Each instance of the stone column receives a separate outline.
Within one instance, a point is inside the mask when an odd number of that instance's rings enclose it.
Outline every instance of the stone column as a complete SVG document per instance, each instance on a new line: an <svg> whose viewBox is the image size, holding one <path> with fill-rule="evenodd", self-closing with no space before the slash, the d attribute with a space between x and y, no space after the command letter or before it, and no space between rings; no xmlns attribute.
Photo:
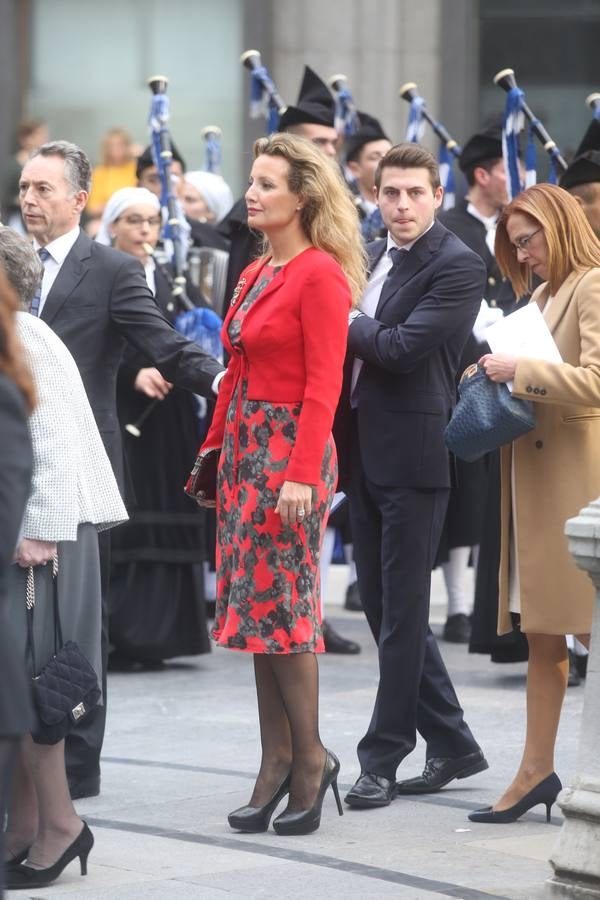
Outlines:
<svg viewBox="0 0 600 900"><path fill-rule="evenodd" d="M600 497L574 518L567 521L565 531L569 539L570 550L578 566L588 572L595 586L597 594L585 690L577 774L572 785L561 792L558 803L566 817L556 847L550 860L555 874L546 884L546 896L550 898L576 898L580 900L600 899Z"/></svg>

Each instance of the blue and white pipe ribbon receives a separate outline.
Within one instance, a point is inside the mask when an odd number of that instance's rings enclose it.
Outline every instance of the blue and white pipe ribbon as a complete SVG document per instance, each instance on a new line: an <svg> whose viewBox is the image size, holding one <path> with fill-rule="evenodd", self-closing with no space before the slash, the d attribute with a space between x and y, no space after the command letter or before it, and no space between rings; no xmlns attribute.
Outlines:
<svg viewBox="0 0 600 900"><path fill-rule="evenodd" d="M507 176L508 193L511 200L515 197L524 189L536 184L537 178L537 155L533 129L538 120L531 122L528 131L527 143L525 157L525 176L522 180L519 162L519 138L525 126L525 115L523 111L524 95L523 91L516 87L508 91L502 136L503 154ZM556 182L556 172L552 164L549 180ZM554 179L551 177L554 170Z"/></svg>
<svg viewBox="0 0 600 900"><path fill-rule="evenodd" d="M509 196L511 200L519 194L523 188L519 166L519 137L524 127L525 117L522 108L524 94L519 88L515 87L508 92L507 97L502 136L503 154L507 176L507 187Z"/></svg>
<svg viewBox="0 0 600 900"><path fill-rule="evenodd" d="M336 93L335 102L335 120L334 125L339 135L342 134L346 137L355 134L359 127L359 123L352 95L348 88L343 87Z"/></svg>
<svg viewBox="0 0 600 900"><path fill-rule="evenodd" d="M271 134L278 129L279 119L279 114L277 109L270 98L267 86L271 87L274 93L275 87L265 66L260 66L251 71L251 91L249 111L250 118L256 119L264 116L267 121L267 133Z"/></svg>
<svg viewBox="0 0 600 900"><path fill-rule="evenodd" d="M211 173L220 174L220 170L222 158L221 140L213 131L206 137L205 156L205 161L204 170Z"/></svg>
<svg viewBox="0 0 600 900"><path fill-rule="evenodd" d="M454 208L456 199L456 187L453 167L454 157L443 142L440 147L439 158L439 171L441 184L444 189L443 210Z"/></svg>
<svg viewBox="0 0 600 900"><path fill-rule="evenodd" d="M423 110L425 103L424 99L419 96L414 96L410 104L409 115L406 133L406 142L420 143L423 137L426 121L423 116Z"/></svg>
<svg viewBox="0 0 600 900"><path fill-rule="evenodd" d="M169 97L165 94L154 94L152 100L149 119L153 160L158 170L161 184L161 194L160 199L163 221L161 233L165 252L169 260L173 261L176 254L180 271L185 271L187 263L187 250L189 242L190 228L180 203L176 197L168 178L168 171L161 150L161 134L168 131L166 126L170 115ZM169 208L169 201L174 198L177 218L175 222L170 221Z"/></svg>

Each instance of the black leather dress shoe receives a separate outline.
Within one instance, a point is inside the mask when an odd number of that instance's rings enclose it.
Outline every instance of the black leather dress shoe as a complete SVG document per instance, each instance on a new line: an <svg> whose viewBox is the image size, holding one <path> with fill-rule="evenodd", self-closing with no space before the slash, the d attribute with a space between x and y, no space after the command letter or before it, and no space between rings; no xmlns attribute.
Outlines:
<svg viewBox="0 0 600 900"><path fill-rule="evenodd" d="M421 776L397 782L397 794L402 795L420 794L436 792L455 779L463 779L485 770L489 767L482 751L478 751L456 758L431 758L427 760Z"/></svg>
<svg viewBox="0 0 600 900"><path fill-rule="evenodd" d="M70 777L68 780L70 794L72 800L81 799L100 795L100 774L94 776L80 777Z"/></svg>
<svg viewBox="0 0 600 900"><path fill-rule="evenodd" d="M357 580L349 585L346 591L344 607L346 610L353 611L363 611L363 606L361 600Z"/></svg>
<svg viewBox="0 0 600 900"><path fill-rule="evenodd" d="M164 669L165 665L163 660L131 656L117 650L113 650L109 655L108 660L108 671L113 672L122 672L156 671Z"/></svg>
<svg viewBox="0 0 600 900"><path fill-rule="evenodd" d="M575 655L570 649L568 652L569 662L568 687L580 686L582 682L576 667Z"/></svg>
<svg viewBox="0 0 600 900"><path fill-rule="evenodd" d="M575 668L579 676L582 680L586 678L587 674L588 654L583 655L575 654L574 658L575 664Z"/></svg>
<svg viewBox="0 0 600 900"><path fill-rule="evenodd" d="M344 799L346 803L353 808L364 809L388 806L396 795L396 787L395 782L383 776L372 773L362 773Z"/></svg>
<svg viewBox="0 0 600 900"><path fill-rule="evenodd" d="M357 654L361 652L361 648L359 644L353 641L346 639L336 632L330 624L324 620L322 623L322 630L326 652L340 654Z"/></svg>
<svg viewBox="0 0 600 900"><path fill-rule="evenodd" d="M443 633L443 640L447 642L456 643L468 644L471 636L471 622L467 615L459 613L448 617L444 626Z"/></svg>

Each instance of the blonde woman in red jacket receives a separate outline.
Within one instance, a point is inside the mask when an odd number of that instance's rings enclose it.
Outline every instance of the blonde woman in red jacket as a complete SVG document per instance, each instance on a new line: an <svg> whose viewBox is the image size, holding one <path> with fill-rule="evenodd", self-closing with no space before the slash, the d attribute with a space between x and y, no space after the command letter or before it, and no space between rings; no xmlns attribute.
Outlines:
<svg viewBox="0 0 600 900"><path fill-rule="evenodd" d="M321 744L318 725L318 668L315 654L324 650L319 611L319 555L338 472L331 427L341 387L349 310L359 299L365 280L364 253L360 242L356 211L336 166L307 141L287 133L257 140L246 199L249 225L265 236L264 256L243 270L221 333L231 360L221 384L212 425L200 453L220 452L217 485L217 606L213 636L218 645L254 654L262 751L261 766L249 804L228 815L231 827L246 832L264 832L279 801L289 794L286 810L272 823L279 834L306 834L319 828L323 795L332 784L341 814L337 789L338 759Z"/></svg>

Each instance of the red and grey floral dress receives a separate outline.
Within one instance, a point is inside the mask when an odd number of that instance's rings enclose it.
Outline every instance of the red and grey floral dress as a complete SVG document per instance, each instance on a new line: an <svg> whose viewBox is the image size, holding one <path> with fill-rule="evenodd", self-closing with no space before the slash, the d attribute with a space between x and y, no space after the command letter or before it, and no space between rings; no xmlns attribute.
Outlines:
<svg viewBox="0 0 600 900"><path fill-rule="evenodd" d="M337 479L337 462L333 438L329 438L323 458L319 483L313 489L313 510L301 524L283 526L279 514L275 513L279 490L286 479L287 461L294 446L302 403L275 403L247 399L247 379L242 376L236 385L228 408L217 483L217 601L213 637L220 646L256 653L324 652L320 620L319 558L323 535ZM243 322L246 314L278 270L267 265L231 319L228 332L232 345L243 346Z"/></svg>

